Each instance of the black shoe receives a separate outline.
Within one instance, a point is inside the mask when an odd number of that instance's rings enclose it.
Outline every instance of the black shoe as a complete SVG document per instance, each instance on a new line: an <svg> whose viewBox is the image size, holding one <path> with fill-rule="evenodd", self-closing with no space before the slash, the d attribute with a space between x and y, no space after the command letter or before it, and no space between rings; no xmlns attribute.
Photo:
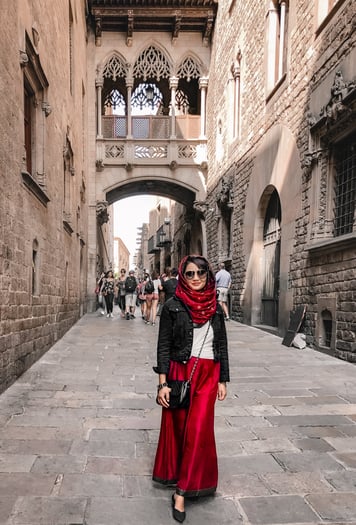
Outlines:
<svg viewBox="0 0 356 525"><path fill-rule="evenodd" d="M180 511L175 508L175 503L174 492L172 495L172 504L173 518L177 521L181 523L183 523L186 517L186 515L185 511Z"/></svg>
<svg viewBox="0 0 356 525"><path fill-rule="evenodd" d="M130 316L129 313L126 313L126 320L130 320Z"/></svg>

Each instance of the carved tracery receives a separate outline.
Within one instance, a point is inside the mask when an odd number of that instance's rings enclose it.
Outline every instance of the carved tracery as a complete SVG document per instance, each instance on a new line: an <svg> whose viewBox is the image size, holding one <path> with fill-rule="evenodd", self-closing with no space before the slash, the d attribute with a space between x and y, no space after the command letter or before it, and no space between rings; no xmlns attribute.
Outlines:
<svg viewBox="0 0 356 525"><path fill-rule="evenodd" d="M141 77L145 81L148 79L155 79L158 81L164 78L169 78L171 74L170 65L166 57L160 50L153 46L149 46L140 54L133 67L133 75L136 79Z"/></svg>

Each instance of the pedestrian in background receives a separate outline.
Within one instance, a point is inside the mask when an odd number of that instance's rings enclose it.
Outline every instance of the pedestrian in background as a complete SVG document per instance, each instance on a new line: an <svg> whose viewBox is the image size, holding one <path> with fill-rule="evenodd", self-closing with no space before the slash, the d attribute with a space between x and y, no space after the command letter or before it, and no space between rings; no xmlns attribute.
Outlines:
<svg viewBox="0 0 356 525"><path fill-rule="evenodd" d="M137 295L137 288L139 283L137 277L136 279L134 270L130 270L128 276L125 281L125 301L126 319L129 320L135 318L136 301Z"/></svg>
<svg viewBox="0 0 356 525"><path fill-rule="evenodd" d="M219 270L216 274L215 278L218 295L218 300L225 314L225 318L228 322L230 319L228 306L229 290L231 286L231 276L229 272L225 269L225 265L223 262L219 264Z"/></svg>
<svg viewBox="0 0 356 525"><path fill-rule="evenodd" d="M123 267L120 271L120 275L116 284L118 291L118 305L121 313L121 317L124 318L125 316L126 305L125 302L125 297L126 293L125 288L126 275L126 271Z"/></svg>
<svg viewBox="0 0 356 525"><path fill-rule="evenodd" d="M210 495L216 491L218 478L217 458L214 431L214 410L216 398L221 401L226 398L226 383L229 379L228 349L224 315L221 306L217 304L215 281L214 275L207 260L201 256L189 255L184 258L179 266L178 281L174 297L165 302L162 309L157 347L157 365L153 370L160 375L157 390L157 401L162 407L161 427L153 472L153 480L166 485L176 484L176 490L172 497L173 518L182 523L185 518L185 498ZM170 390L166 381L175 379L182 380L188 379L194 366L196 366L191 382L190 399L190 408L169 409Z"/></svg>
<svg viewBox="0 0 356 525"><path fill-rule="evenodd" d="M115 285L115 281L113 273L110 269L106 274L105 279L104 277L101 290L105 301L107 314L107 317L113 317L113 307L114 299Z"/></svg>

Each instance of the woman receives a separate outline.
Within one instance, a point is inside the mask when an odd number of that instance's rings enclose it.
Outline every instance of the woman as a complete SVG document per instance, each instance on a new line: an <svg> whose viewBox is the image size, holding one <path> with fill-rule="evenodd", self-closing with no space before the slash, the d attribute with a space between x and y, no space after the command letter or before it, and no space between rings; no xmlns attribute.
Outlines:
<svg viewBox="0 0 356 525"><path fill-rule="evenodd" d="M104 278L101 290L105 300L107 315L107 317L113 317L113 306L114 298L115 284L115 280L113 276L113 271L109 270Z"/></svg>
<svg viewBox="0 0 356 525"><path fill-rule="evenodd" d="M123 267L120 271L120 275L116 285L118 289L118 303L120 310L122 319L123 318L125 317L125 311L126 307L125 302L125 293L126 295L125 289L126 271Z"/></svg>
<svg viewBox="0 0 356 525"><path fill-rule="evenodd" d="M215 278L207 260L203 256L188 255L182 261L179 268L176 295L163 304L161 316L157 349L157 366L153 368L159 375L157 402L163 407L160 433L153 472L153 480L166 485L176 484L176 490L172 497L173 518L182 523L185 518L184 502L186 498L215 493L218 479L217 460L214 432L214 407L216 398L221 401L226 398L226 383L229 379L229 369L226 330L223 312L216 299ZM191 383L191 403L189 409L169 409L170 389L167 384L167 380L176 379L188 379L197 359L201 351Z"/></svg>

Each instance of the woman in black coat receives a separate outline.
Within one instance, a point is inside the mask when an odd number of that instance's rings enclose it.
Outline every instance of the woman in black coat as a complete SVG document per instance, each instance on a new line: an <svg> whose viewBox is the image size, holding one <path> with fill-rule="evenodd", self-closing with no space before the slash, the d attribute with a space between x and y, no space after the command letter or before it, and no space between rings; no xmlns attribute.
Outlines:
<svg viewBox="0 0 356 525"><path fill-rule="evenodd" d="M226 383L229 379L229 368L226 329L223 311L217 302L214 275L207 260L198 254L184 257L179 267L178 282L175 295L164 304L161 315L157 351L157 366L153 368L159 375L157 402L163 407L160 433L153 472L153 480L167 485L176 484L176 490L172 497L173 518L182 523L185 518L184 502L186 497L195 497L214 493L217 487L218 473L214 429L214 410L216 398L221 401L225 399L227 394ZM169 409L170 389L167 384L167 380L178 379L188 379L196 362L196 366L191 382L189 409Z"/></svg>

